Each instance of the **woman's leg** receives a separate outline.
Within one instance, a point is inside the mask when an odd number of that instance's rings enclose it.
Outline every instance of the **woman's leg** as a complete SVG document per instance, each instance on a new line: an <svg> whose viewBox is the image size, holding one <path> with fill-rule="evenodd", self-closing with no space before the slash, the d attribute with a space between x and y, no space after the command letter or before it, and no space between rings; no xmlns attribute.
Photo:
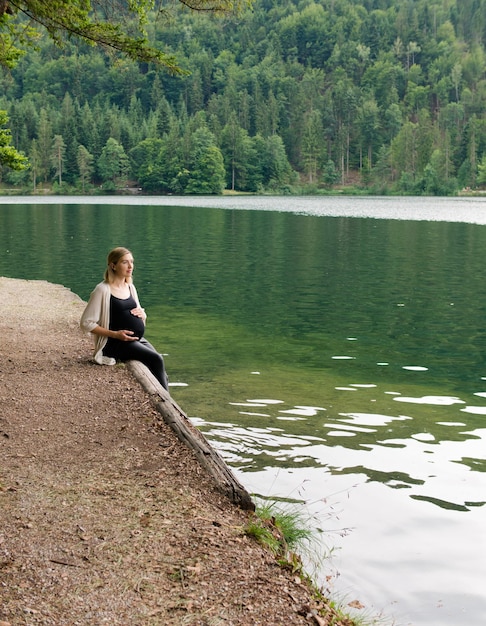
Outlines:
<svg viewBox="0 0 486 626"><path fill-rule="evenodd" d="M169 386L163 358L149 342L144 337L138 341L130 342L112 341L109 345L108 350L104 349L103 353L107 355L122 361L133 360L138 360L148 367L151 372L164 388L168 390Z"/></svg>
<svg viewBox="0 0 486 626"><path fill-rule="evenodd" d="M148 368L165 389L168 390L169 386L163 358L149 342L144 337L138 341L134 342L128 342L127 345L130 356L124 358L124 360L138 360L148 367Z"/></svg>

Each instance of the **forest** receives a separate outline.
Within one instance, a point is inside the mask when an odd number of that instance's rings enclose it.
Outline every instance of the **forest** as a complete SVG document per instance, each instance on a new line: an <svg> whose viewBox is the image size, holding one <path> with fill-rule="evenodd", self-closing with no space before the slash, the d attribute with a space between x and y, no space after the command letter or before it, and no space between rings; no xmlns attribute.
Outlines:
<svg viewBox="0 0 486 626"><path fill-rule="evenodd" d="M48 36L43 37L12 68L1 70L0 110L5 111L14 146L29 159L29 168L16 172L2 165L0 176L0 193L79 193L216 194L227 192L302 194L343 192L383 194L444 195L480 191L486 183L486 0L256 0L244 10L221 15L180 10L172 18L154 14L147 24L149 39L177 59L183 72L175 75L150 62L139 62L79 43L58 47Z"/></svg>

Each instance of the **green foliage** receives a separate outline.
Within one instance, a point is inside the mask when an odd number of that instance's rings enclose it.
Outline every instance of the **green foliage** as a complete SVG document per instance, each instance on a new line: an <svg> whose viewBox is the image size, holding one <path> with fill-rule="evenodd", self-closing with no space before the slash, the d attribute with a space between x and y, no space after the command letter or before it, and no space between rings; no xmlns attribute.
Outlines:
<svg viewBox="0 0 486 626"><path fill-rule="evenodd" d="M12 138L10 130L3 128L8 122L8 117L5 111L0 110L0 165L4 165L14 170L25 170L28 166L28 161L26 157L15 149L11 144Z"/></svg>
<svg viewBox="0 0 486 626"><path fill-rule="evenodd" d="M214 136L205 125L192 132L185 139L177 134L177 128L173 129L171 136L173 141L167 143L160 139L145 139L130 151L130 156L132 170L143 189L149 193L207 194L221 194L224 188L225 172L222 154L216 145ZM168 150L168 145L172 145L172 149Z"/></svg>
<svg viewBox="0 0 486 626"><path fill-rule="evenodd" d="M54 42L60 45L70 38L74 37L90 45L96 45L119 52L138 62L155 63L174 73L182 73L174 56L150 45L145 27L149 17L149 12L154 9L155 4L154 0L131 0L127 3L120 0L108 0L92 3L88 0L18 0L14 3L5 0L0 3L0 31L3 31L0 40L0 64L12 68L25 52L15 45L29 45L37 39L39 33L31 26L26 26L25 18L38 27L45 29ZM182 5L197 11L224 12L241 7L239 0L180 0Z"/></svg>
<svg viewBox="0 0 486 626"><path fill-rule="evenodd" d="M132 172L141 185L147 192L152 193L165 192L169 191L169 186L167 182L167 170L165 166L167 162L165 156L164 142L160 139L154 139L150 138L142 141L130 151L129 155L131 163Z"/></svg>
<svg viewBox="0 0 486 626"><path fill-rule="evenodd" d="M339 174L332 159L329 159L323 171L323 180L326 186L326 187L330 187L338 182L339 178Z"/></svg>
<svg viewBox="0 0 486 626"><path fill-rule="evenodd" d="M486 185L486 155L484 155L481 160L482 161L478 164L478 168L477 183L480 185Z"/></svg>
<svg viewBox="0 0 486 626"><path fill-rule="evenodd" d="M219 148L215 145L214 136L205 126L196 130L191 137L192 148L189 158L189 168L190 175L183 193L190 194L221 194L224 188L225 173L223 157Z"/></svg>
<svg viewBox="0 0 486 626"><path fill-rule="evenodd" d="M405 5L399 0L359 3L352 0L273 3L255 0L252 11L230 12L215 20L205 11L244 5L230 0L193 0L175 21L155 12L152 0L136 0L132 3L100 2L102 7L118 7L115 13L106 12L100 25L88 2L24 0L18 13L0 15L0 57L14 46L12 27L22 25L21 11L33 11L52 37L36 37L37 50L30 49L2 79L1 106L11 118L12 144L36 161L35 178L47 185L56 181L84 188L102 182L117 187L120 179L136 181L146 193L221 193L224 187L236 192L329 193L336 184L357 192L449 194L484 183L484 172L478 167L486 153L486 0L464 5L457 0L419 0ZM172 76L130 48L109 63L103 49L88 46L94 23L101 27L109 23L107 46L116 26L143 46L139 37L192 73ZM102 152L111 138L129 155L120 174L110 174ZM54 137L61 137L66 149L61 163L51 158ZM88 171L78 158L80 145L93 157L94 171ZM71 19L77 43L62 33ZM51 38L64 44L62 55ZM47 7L56 7L57 13L47 13ZM50 16L59 14L59 24Z"/></svg>
<svg viewBox="0 0 486 626"><path fill-rule="evenodd" d="M94 157L83 145L79 145L77 152L77 164L79 172L81 185L82 185L82 191L84 192L86 188L86 184L90 182L94 171L93 160L94 162Z"/></svg>
<svg viewBox="0 0 486 626"><path fill-rule="evenodd" d="M105 187L111 191L115 189L117 185L123 186L129 170L129 160L122 145L114 138L110 137L103 148L97 163L97 167L100 178L105 183Z"/></svg>

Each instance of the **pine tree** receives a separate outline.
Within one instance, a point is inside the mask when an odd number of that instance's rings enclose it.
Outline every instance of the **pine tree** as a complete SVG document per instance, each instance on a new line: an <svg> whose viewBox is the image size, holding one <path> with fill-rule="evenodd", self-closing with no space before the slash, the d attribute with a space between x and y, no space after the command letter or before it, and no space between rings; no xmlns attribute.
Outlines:
<svg viewBox="0 0 486 626"><path fill-rule="evenodd" d="M103 148L97 164L98 172L102 181L104 182L104 188L110 191L115 190L117 186L121 186L125 184L127 175L129 170L129 160L122 145L112 137L110 137Z"/></svg>
<svg viewBox="0 0 486 626"><path fill-rule="evenodd" d="M47 112L45 108L41 108L37 133L38 168L39 176L45 183L49 180L51 169L51 151L53 139L52 126L48 118Z"/></svg>
<svg viewBox="0 0 486 626"><path fill-rule="evenodd" d="M64 140L62 135L55 135L52 145L51 154L51 162L55 170L55 176L57 177L59 186L60 188L62 186L63 178L62 179L65 160L66 148Z"/></svg>
<svg viewBox="0 0 486 626"><path fill-rule="evenodd" d="M94 160L93 156L83 145L79 145L77 152L77 164L83 192L85 191L86 183L89 183L93 174L94 168L93 164Z"/></svg>

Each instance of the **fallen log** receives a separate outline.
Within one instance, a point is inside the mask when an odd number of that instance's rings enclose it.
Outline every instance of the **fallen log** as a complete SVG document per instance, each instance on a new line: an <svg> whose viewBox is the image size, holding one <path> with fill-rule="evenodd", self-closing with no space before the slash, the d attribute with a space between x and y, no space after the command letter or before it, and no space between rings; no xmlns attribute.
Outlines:
<svg viewBox="0 0 486 626"><path fill-rule="evenodd" d="M205 437L191 422L184 412L152 374L145 365L138 361L128 361L127 366L148 394L167 425L173 430L181 442L193 450L198 460L214 479L219 489L235 504L245 510L255 510L255 505L246 489L241 485L220 455L210 444Z"/></svg>

